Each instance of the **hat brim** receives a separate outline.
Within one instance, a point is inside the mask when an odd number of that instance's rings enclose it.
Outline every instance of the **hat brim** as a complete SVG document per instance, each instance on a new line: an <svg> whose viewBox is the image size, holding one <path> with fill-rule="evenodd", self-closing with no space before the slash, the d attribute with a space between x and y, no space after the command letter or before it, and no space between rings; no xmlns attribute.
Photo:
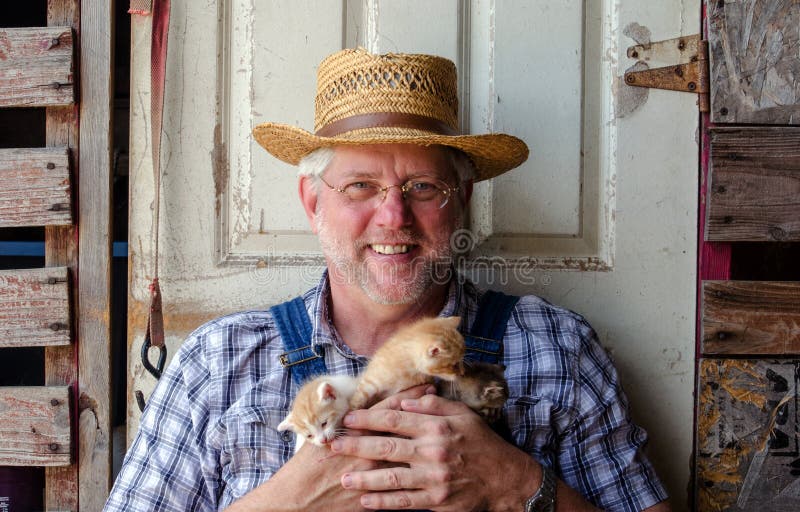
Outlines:
<svg viewBox="0 0 800 512"><path fill-rule="evenodd" d="M426 146L435 145L442 145L459 149L470 157L475 168L476 174L475 181L481 181L495 177L521 165L527 159L529 152L527 145L517 137L505 134L462 135L450 136L420 130L398 127L379 127L354 130L335 137L321 137L294 126L275 123L262 123L253 128L253 135L258 143L276 158L292 165L297 165L303 157L320 148L342 145L352 145L406 143Z"/></svg>

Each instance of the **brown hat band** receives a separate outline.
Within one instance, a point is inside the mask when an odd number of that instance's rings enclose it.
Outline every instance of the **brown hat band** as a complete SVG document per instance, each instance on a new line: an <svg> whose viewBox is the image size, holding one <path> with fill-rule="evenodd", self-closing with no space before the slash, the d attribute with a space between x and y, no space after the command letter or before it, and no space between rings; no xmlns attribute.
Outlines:
<svg viewBox="0 0 800 512"><path fill-rule="evenodd" d="M445 123L437 119L420 115L401 113L387 112L385 113L377 113L363 114L347 117L328 124L316 131L315 135L322 137L334 137L343 133L360 129L380 127L397 127L422 130L449 136L458 135L458 133Z"/></svg>

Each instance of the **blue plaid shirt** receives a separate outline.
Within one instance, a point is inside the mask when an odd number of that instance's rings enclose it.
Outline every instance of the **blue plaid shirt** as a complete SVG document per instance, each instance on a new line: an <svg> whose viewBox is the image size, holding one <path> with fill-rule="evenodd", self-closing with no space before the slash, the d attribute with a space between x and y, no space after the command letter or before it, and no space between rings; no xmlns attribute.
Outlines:
<svg viewBox="0 0 800 512"><path fill-rule="evenodd" d="M278 359L284 348L270 313L262 310L232 314L207 323L190 335L173 359L153 393L142 416L139 431L128 452L105 509L109 511L220 511L274 474L293 453L294 435L275 429L288 412L296 387ZM535 296L525 296L517 303L506 330L504 356L510 395L504 410L514 443L537 460L554 469L565 482L603 510L638 511L666 499L666 493L642 451L647 438L644 431L632 423L615 368L587 322L577 314L554 306ZM328 280L325 274L318 286L303 295L313 326L312 342L324 356L329 373L357 375L368 361L352 352L336 333L327 311ZM460 315L472 326L481 293L470 282L452 282L442 316Z"/></svg>

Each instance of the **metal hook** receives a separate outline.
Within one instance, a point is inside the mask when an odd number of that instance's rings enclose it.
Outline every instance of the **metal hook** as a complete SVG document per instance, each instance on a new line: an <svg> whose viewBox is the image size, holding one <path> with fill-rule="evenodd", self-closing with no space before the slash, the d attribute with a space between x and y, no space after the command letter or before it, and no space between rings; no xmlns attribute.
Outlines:
<svg viewBox="0 0 800 512"><path fill-rule="evenodd" d="M152 365L149 360L149 349L152 345L150 336L148 331L141 349L141 360L144 367L147 371L157 379L160 379L162 373L165 365L167 354L167 350L165 345L159 346L159 357L156 366Z"/></svg>

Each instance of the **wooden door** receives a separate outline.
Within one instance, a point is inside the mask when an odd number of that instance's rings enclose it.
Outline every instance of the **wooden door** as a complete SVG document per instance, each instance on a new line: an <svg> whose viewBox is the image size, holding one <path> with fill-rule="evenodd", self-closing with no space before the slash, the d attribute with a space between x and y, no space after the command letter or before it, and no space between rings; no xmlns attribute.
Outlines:
<svg viewBox="0 0 800 512"><path fill-rule="evenodd" d="M323 261L296 197L296 170L270 157L251 139L251 127L268 119L312 129L316 65L324 56L343 47L364 46L373 51L432 52L452 59L459 68L462 127L474 133L503 131L523 138L531 148L531 159L519 169L476 187L465 243L474 244L473 257L463 270L483 285L518 293L535 293L587 315L616 361L637 418L650 432L652 458L678 505L683 508L692 441L697 169L697 118L695 98L667 92L631 93L619 77L637 62L625 55L627 45L699 32L699 0L645 3L629 0L443 1L415 0L270 1L220 0L206 2L172 1L162 162L164 170L160 262L169 351L172 355L183 338L202 322L229 311L266 306L296 295L317 282ZM147 283L153 272L152 177L149 149L149 19L133 19L131 146L130 396L139 389L147 396L155 382L138 361L147 312ZM134 434L139 412L132 399L129 409L129 437Z"/></svg>

